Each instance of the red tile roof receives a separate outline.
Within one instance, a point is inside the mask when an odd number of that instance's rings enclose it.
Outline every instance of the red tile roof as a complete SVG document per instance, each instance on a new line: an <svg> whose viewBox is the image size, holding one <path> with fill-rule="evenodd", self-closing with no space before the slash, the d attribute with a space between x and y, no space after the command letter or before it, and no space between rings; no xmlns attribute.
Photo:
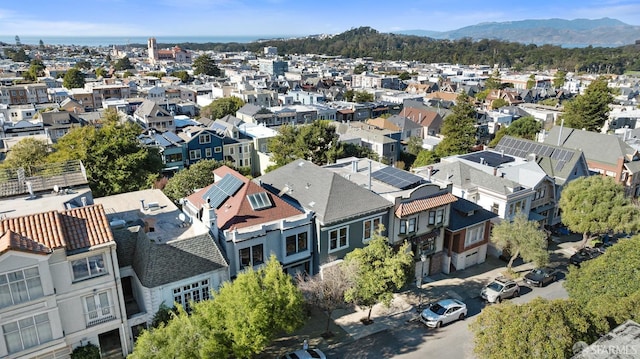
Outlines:
<svg viewBox="0 0 640 359"><path fill-rule="evenodd" d="M30 239L19 234L9 230L4 233L0 238L0 255L5 253L10 250L26 252L45 255L50 253L53 251L51 249L40 243L34 241Z"/></svg>
<svg viewBox="0 0 640 359"><path fill-rule="evenodd" d="M446 205L457 201L457 198L453 195L449 193L441 195L427 198L418 199L406 202L401 203L398 207L395 212L396 217L401 218L410 215L428 210L434 208Z"/></svg>
<svg viewBox="0 0 640 359"><path fill-rule="evenodd" d="M41 245L49 249L65 248L71 250L86 248L115 241L112 234L102 204L97 204L68 210L60 212L52 211L27 215L19 217L7 218L0 221L0 232L4 238L7 232L13 232L28 240Z"/></svg>

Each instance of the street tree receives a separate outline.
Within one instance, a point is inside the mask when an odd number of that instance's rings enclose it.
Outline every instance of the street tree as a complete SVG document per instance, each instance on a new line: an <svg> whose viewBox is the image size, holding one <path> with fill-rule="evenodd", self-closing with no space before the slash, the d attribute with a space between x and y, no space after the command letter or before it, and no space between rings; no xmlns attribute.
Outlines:
<svg viewBox="0 0 640 359"><path fill-rule="evenodd" d="M322 310L327 316L325 331L325 336L331 336L330 326L332 313L338 309L345 308L347 304L345 300L345 292L353 286L352 279L354 278L353 271L353 265L350 267L343 262L339 262L323 268L321 273L310 277L300 273L296 278L298 283L298 287L302 293L306 302Z"/></svg>
<svg viewBox="0 0 640 359"><path fill-rule="evenodd" d="M571 231L584 234L580 244L581 248L587 244L591 236L611 232L619 233L626 232L634 232L639 227L640 211L625 195L623 186L609 176L597 176L582 177L569 182L561 192L559 203L559 207L562 212L562 221Z"/></svg>
<svg viewBox="0 0 640 359"><path fill-rule="evenodd" d="M202 74L216 77L221 75L221 71L215 63L215 61L207 54L203 54L196 58L193 62L193 67L194 71L193 72L195 76Z"/></svg>
<svg viewBox="0 0 640 359"><path fill-rule="evenodd" d="M498 143L502 137L506 135L530 140L535 140L537 135L542 129L542 124L533 117L531 116L526 116L513 121L508 127L504 127L499 130L496 134L494 138L489 145L491 147L495 147Z"/></svg>
<svg viewBox="0 0 640 359"><path fill-rule="evenodd" d="M573 356L572 347L576 342L581 341L590 343L596 340L606 327L606 323L589 315L579 304L573 301L564 299L548 300L538 297L528 303L519 305L509 303L493 306L485 307L470 326L472 332L474 336L474 352L481 359L494 359L511 358L515 359L542 358L567 358Z"/></svg>
<svg viewBox="0 0 640 359"><path fill-rule="evenodd" d="M199 161L187 168L178 172L168 180L163 190L164 194L169 198L176 203L182 198L186 197L193 193L196 190L207 186L214 183L214 176L213 171L223 165L226 165L232 167L231 163L220 162L212 159L207 159Z"/></svg>
<svg viewBox="0 0 640 359"><path fill-rule="evenodd" d="M456 99L456 104L452 109L452 113L445 118L441 131L444 138L438 145L436 149L439 157L468 153L476 143L475 111L470 103L467 95L461 92Z"/></svg>
<svg viewBox="0 0 640 359"><path fill-rule="evenodd" d="M50 148L48 144L45 140L41 140L30 137L25 137L11 147L4 161L0 163L2 168L11 169L23 168L29 176L31 172L31 167L42 164L47 163L47 158Z"/></svg>
<svg viewBox="0 0 640 359"><path fill-rule="evenodd" d="M580 268L570 267L565 284L569 297L575 300L587 309L591 316L597 317L607 321L610 330L629 319L638 320L640 316L640 259L640 236L636 236L629 239L622 240L606 250L604 254L595 259L582 263Z"/></svg>
<svg viewBox="0 0 640 359"><path fill-rule="evenodd" d="M553 87L557 89L562 87L563 86L564 86L566 79L566 72L559 70L558 70L554 76L553 81Z"/></svg>
<svg viewBox="0 0 640 359"><path fill-rule="evenodd" d="M529 221L523 212L517 212L512 221L504 220L497 225L493 227L491 234L491 241L500 249L507 250L511 255L507 268L511 269L514 260L519 256L526 262L534 262L536 266L540 267L546 265L549 260L549 255L547 249L546 233L540 229L538 224L534 221Z"/></svg>
<svg viewBox="0 0 640 359"><path fill-rule="evenodd" d="M608 117L609 111L609 105L613 100L612 90L608 86L606 78L598 78L589 84L583 95L578 95L573 99L564 103L564 113L562 117L566 126L579 129L584 129L597 132L601 129Z"/></svg>
<svg viewBox="0 0 640 359"><path fill-rule="evenodd" d="M373 306L379 303L389 306L393 298L393 292L401 288L408 280L409 269L413 264L413 254L409 249L409 243L406 242L396 251L391 247L387 238L381 235L385 228L381 225L364 248L357 248L346 255L344 261L347 266L353 266L353 286L345 291L345 300L368 309L367 317L362 319L363 323L370 323Z"/></svg>
<svg viewBox="0 0 640 359"><path fill-rule="evenodd" d="M63 80L63 86L68 89L76 88L80 88L84 87L85 82L85 78L83 73L77 68L70 68L65 74Z"/></svg>
<svg viewBox="0 0 640 359"><path fill-rule="evenodd" d="M203 107L200 111L200 116L203 117L213 119L219 119L227 115L234 115L241 107L245 105L244 101L240 98L233 96L216 99L209 104Z"/></svg>

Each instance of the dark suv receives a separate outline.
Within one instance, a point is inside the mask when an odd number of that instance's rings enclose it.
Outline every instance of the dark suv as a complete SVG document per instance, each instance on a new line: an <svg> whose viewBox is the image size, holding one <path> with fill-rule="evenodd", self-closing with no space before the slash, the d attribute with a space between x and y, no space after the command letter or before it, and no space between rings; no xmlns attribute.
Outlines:
<svg viewBox="0 0 640 359"><path fill-rule="evenodd" d="M582 262L595 258L601 255L602 251L597 248L591 248L587 247L581 249L570 257L569 263L578 267L579 267Z"/></svg>

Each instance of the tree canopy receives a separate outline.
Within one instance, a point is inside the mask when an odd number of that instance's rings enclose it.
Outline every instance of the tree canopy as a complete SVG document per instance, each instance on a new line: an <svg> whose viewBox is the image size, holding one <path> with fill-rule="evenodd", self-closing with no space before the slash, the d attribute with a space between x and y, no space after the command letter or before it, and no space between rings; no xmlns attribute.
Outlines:
<svg viewBox="0 0 640 359"><path fill-rule="evenodd" d="M214 76L216 77L221 75L221 70L217 66L212 58L207 54L203 54L196 58L193 62L194 75L198 75L202 74L210 76Z"/></svg>
<svg viewBox="0 0 640 359"><path fill-rule="evenodd" d="M129 356L133 359L160 358L250 358L259 353L281 332L290 333L304 323L303 300L302 295L288 274L284 273L276 257L272 256L264 267L256 270L250 268L239 274L233 282L225 282L212 299L191 304L192 311L190 315L180 308L178 314L165 325L143 332L136 342L134 352Z"/></svg>
<svg viewBox="0 0 640 359"><path fill-rule="evenodd" d="M589 131L600 131L605 122L608 118L609 110L609 105L613 100L612 90L608 88L607 80L604 78L599 78L590 83L583 94L577 96L573 99L564 103L564 113L562 117L566 126L579 129L585 129Z"/></svg>
<svg viewBox="0 0 640 359"><path fill-rule="evenodd" d="M219 119L227 115L234 115L241 107L245 105L244 101L240 98L233 96L216 99L208 105L204 106L200 111L200 116L212 119Z"/></svg>
<svg viewBox="0 0 640 359"><path fill-rule="evenodd" d="M445 138L436 146L436 151L439 157L468 153L476 143L475 112L466 94L460 93L456 100L456 104L452 109L453 112L445 118L442 126L441 133Z"/></svg>
<svg viewBox="0 0 640 359"><path fill-rule="evenodd" d="M393 297L393 292L399 289L407 282L409 269L413 263L413 254L409 249L409 243L405 242L396 252L390 245L387 238L381 235L384 228L381 224L364 248L356 248L345 256L344 263L348 266L353 266L355 277L352 286L345 291L345 299L357 305L369 308L368 315L365 321L370 321L371 311L374 305L378 303L389 306Z"/></svg>
<svg viewBox="0 0 640 359"><path fill-rule="evenodd" d="M33 59L35 60L31 60L30 65L27 72L23 74L23 79L31 81L35 81L39 78L37 77L44 75L44 71L45 67L44 63L41 60L37 59Z"/></svg>
<svg viewBox="0 0 640 359"><path fill-rule="evenodd" d="M125 57L119 59L115 61L114 65L113 65L115 70L120 71L124 70L133 69L134 67L129 58L125 56Z"/></svg>
<svg viewBox="0 0 640 359"><path fill-rule="evenodd" d="M630 239L622 239L611 247L607 249L605 253L597 258L583 263L580 268L574 267L569 268L569 272L566 279L565 285L570 297L588 310L591 316L603 319L610 325L608 329L612 329L629 319L640 320L640 273L640 237L636 236Z"/></svg>
<svg viewBox="0 0 640 359"><path fill-rule="evenodd" d="M213 171L225 164L231 167L229 163L220 162L212 159L205 159L197 162L186 169L177 172L174 176L169 179L164 188L163 191L168 198L177 203L178 203L179 199L186 197L193 193L197 189L202 188L214 183L214 176Z"/></svg>
<svg viewBox="0 0 640 359"><path fill-rule="evenodd" d="M514 260L520 255L525 262L534 262L536 266L540 267L546 265L549 260L549 255L547 248L546 233L541 230L537 222L533 221L529 221L523 213L517 212L512 221L504 220L493 227L491 234L491 241L496 244L499 248L508 250L511 255L507 268L511 268Z"/></svg>
<svg viewBox="0 0 640 359"><path fill-rule="evenodd" d="M554 88L560 88L563 86L564 86L566 79L566 72L559 70L558 70L554 76L553 80L553 84Z"/></svg>
<svg viewBox="0 0 640 359"><path fill-rule="evenodd" d="M500 89L501 87L501 80L499 71L496 69L489 77L485 82L485 89L489 90L494 89Z"/></svg>
<svg viewBox="0 0 640 359"><path fill-rule="evenodd" d="M371 102L374 100L374 96L370 93L365 91L356 91L354 94L353 100L358 103Z"/></svg>
<svg viewBox="0 0 640 359"><path fill-rule="evenodd" d="M582 309L578 303L568 300L547 300L539 297L526 304L520 305L509 303L485 307L470 326L474 336L474 351L479 358L494 359L511 358L515 359L542 358L567 358L573 356L572 347L576 342L581 341L590 343L596 340L606 326L604 322L592 317Z"/></svg>
<svg viewBox="0 0 640 359"><path fill-rule="evenodd" d="M525 116L514 121L507 127L501 127L495 135L494 139L490 142L489 147L495 147L499 143L500 139L506 135L531 140L535 140L537 134L542 130L542 124L533 117L531 116Z"/></svg>
<svg viewBox="0 0 640 359"><path fill-rule="evenodd" d="M76 88L80 88L84 87L85 81L85 77L83 73L77 68L70 68L65 74L63 80L63 86L68 89Z"/></svg>
<svg viewBox="0 0 640 359"><path fill-rule="evenodd" d="M31 172L31 166L38 165L47 162L47 158L49 151L49 146L46 141L37 139L30 137L25 137L12 146L5 160L0 165L3 168L18 168L23 167L28 176Z"/></svg>
<svg viewBox="0 0 640 359"><path fill-rule="evenodd" d="M583 233L582 247L586 245L591 235L606 233L610 231L618 233L636 231L640 217L639 209L624 195L624 187L609 176L601 176L596 175L576 179L568 183L560 194L559 207L562 212L562 221L572 232Z"/></svg>
<svg viewBox="0 0 640 359"><path fill-rule="evenodd" d="M338 142L339 137L334 126L329 123L329 121L318 120L309 124L301 125L295 125L283 124L278 130L278 135L268 140L268 149L272 155L272 160L275 164L271 169L283 166L292 161L300 158L308 160L316 164L321 165L334 162L339 156L341 152L341 146Z"/></svg>

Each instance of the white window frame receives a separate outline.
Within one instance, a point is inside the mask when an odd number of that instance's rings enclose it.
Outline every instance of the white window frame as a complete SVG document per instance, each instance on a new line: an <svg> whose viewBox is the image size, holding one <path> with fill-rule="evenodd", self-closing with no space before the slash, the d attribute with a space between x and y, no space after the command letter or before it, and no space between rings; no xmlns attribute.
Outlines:
<svg viewBox="0 0 640 359"><path fill-rule="evenodd" d="M472 245L480 242L484 239L484 235L485 225L483 222L482 224L467 228L465 235L465 247L468 247Z"/></svg>
<svg viewBox="0 0 640 359"><path fill-rule="evenodd" d="M173 289L173 293L174 303L182 305L188 312L191 308L189 302L199 302L203 300L208 300L211 296L210 288L209 279L205 279L203 280L181 286Z"/></svg>
<svg viewBox="0 0 640 359"><path fill-rule="evenodd" d="M202 158L202 154L200 149L196 149L198 150L189 150L189 159L192 160L198 160Z"/></svg>
<svg viewBox="0 0 640 359"><path fill-rule="evenodd" d="M216 146L214 149L214 153L221 153L222 151L222 147L220 146Z"/></svg>
<svg viewBox="0 0 640 359"><path fill-rule="evenodd" d="M349 226L344 226L339 228L328 231L328 253L336 252L337 251L342 250L349 247ZM336 246L332 248L332 238L335 233ZM343 237L345 240L345 244L341 246L340 243L340 239ZM343 230L345 231L343 236L341 232Z"/></svg>
<svg viewBox="0 0 640 359"><path fill-rule="evenodd" d="M91 326L103 323L107 321L115 319L115 307L111 304L113 303L109 291L101 291L103 292L98 292L83 298L83 302L85 311L85 315L87 326Z"/></svg>
<svg viewBox="0 0 640 359"><path fill-rule="evenodd" d="M31 301L43 297L44 293L38 267L35 266L14 271L8 272L0 274L0 297L3 299L0 302L0 308L7 307L14 305Z"/></svg>
<svg viewBox="0 0 640 359"><path fill-rule="evenodd" d="M103 253L95 255L86 257L80 259L74 260L70 262L72 273L73 282L81 281L87 279L98 277L104 275L108 273L104 259ZM82 264L86 265L88 275L81 277L77 277L74 267L80 268Z"/></svg>
<svg viewBox="0 0 640 359"><path fill-rule="evenodd" d="M377 217L369 219L363 221L363 243L367 243L368 242L372 239L374 234L376 233L378 226L378 225L382 223L382 217ZM367 235L367 231L369 231L368 236Z"/></svg>
<svg viewBox="0 0 640 359"><path fill-rule="evenodd" d="M208 157L212 157L212 149L210 148L205 148L205 157L210 158Z"/></svg>
<svg viewBox="0 0 640 359"><path fill-rule="evenodd" d="M444 207L436 210L435 224L438 225L440 225L444 223L445 219Z"/></svg>
<svg viewBox="0 0 640 359"><path fill-rule="evenodd" d="M211 143L211 135L208 133L203 133L205 134L200 134L198 140L199 140L199 144L204 144Z"/></svg>
<svg viewBox="0 0 640 359"><path fill-rule="evenodd" d="M37 314L21 318L15 321L6 323L1 326L7 350L9 354L17 353L26 349L40 345L53 340L53 333L48 313L40 313ZM35 334L36 343L32 344L25 344L26 338L28 334L27 330L36 331L31 333L32 337ZM14 337L11 339L19 339L19 349L10 350L10 337ZM14 338L17 333L18 338ZM27 322L31 319L31 323Z"/></svg>

